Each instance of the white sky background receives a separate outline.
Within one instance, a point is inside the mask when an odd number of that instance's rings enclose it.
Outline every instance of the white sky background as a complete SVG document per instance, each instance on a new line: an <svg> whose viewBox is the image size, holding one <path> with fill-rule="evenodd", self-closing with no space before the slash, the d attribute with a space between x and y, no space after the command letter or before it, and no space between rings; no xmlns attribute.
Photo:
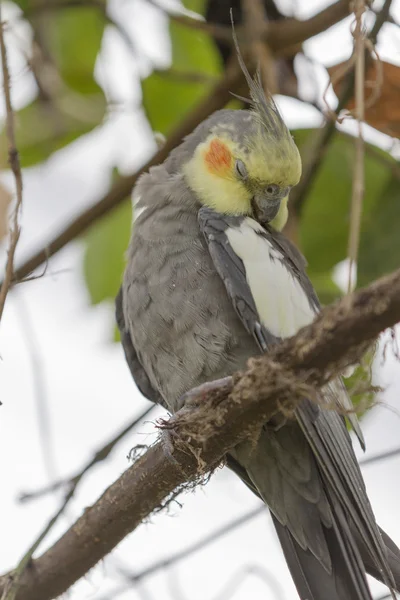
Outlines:
<svg viewBox="0 0 400 600"><path fill-rule="evenodd" d="M1 411L0 430L0 572L14 566L56 510L62 497L57 494L21 505L15 500L20 492L38 489L52 480L45 466L38 426L38 401L48 403L52 448L47 460L57 478L72 475L112 436L147 406L132 382L119 345L110 344L114 309L109 304L91 308L82 273L83 244L75 241L51 260L47 277L18 286L8 300L0 330ZM155 148L145 118L136 107L141 100L137 72L146 73L151 65L147 60L137 65L116 32L109 28L104 39L103 50L97 66L98 79L123 103L104 125L52 157L45 165L24 171L23 233L18 251L20 258L41 246L70 219L99 198L108 186L110 169L116 165L125 173L134 170ZM255 598L286 600L297 598L266 511L261 516L167 571L161 571L119 597L123 600L225 600L222 590L243 565L262 570L275 587L271 588L257 575L248 576L228 597L232 600ZM168 513L158 514L132 534L114 552L71 589L70 600L115 598L114 589L124 583L117 570L122 566L133 573L201 538L207 533L259 505L257 500L234 475L224 469L215 474L207 486L180 498L183 508L173 505ZM150 422L142 424L137 435L129 435L115 448L110 459L91 471L85 478L67 512L50 535L44 547L54 541L128 466L126 456L133 445L153 440L154 426ZM399 366L389 352L384 367L379 369L379 377L387 387L383 406L374 409L363 423L369 455L397 446L400 441ZM111 11L133 35L141 52L165 64L168 46L164 17L141 1L112 0ZM399 457L364 468L368 491L380 525L400 544ZM348 58L351 48L348 19L305 45L307 54L328 65ZM8 36L13 77L13 97L18 108L31 100L34 93L33 82L15 48L15 37ZM297 102L285 99L280 105L289 126L309 126L319 123L318 112ZM378 48L382 57L400 65L400 31L386 24ZM27 318L32 330L42 387L35 392L32 356L26 343ZM300 3L294 14L306 19L329 2L310 0ZM394 0L392 12L400 20L400 0ZM316 68L318 82L323 88L324 71ZM18 36L19 44L30 32L22 28ZM294 2L284 1L288 15L293 11ZM389 147L388 137L378 135L381 145ZM302 93L312 93L311 83ZM384 588L373 583L374 592ZM4 181L13 184L8 173Z"/></svg>

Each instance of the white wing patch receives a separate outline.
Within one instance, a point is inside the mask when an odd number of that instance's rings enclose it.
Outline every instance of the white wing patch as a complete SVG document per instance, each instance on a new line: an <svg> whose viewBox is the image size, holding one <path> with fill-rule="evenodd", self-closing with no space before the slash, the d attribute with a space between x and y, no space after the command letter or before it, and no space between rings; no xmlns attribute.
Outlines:
<svg viewBox="0 0 400 600"><path fill-rule="evenodd" d="M135 209L134 208L133 221L135 222L144 212L147 208L146 206L142 206Z"/></svg>
<svg viewBox="0 0 400 600"><path fill-rule="evenodd" d="M134 190L132 195L133 215L133 225L142 213L143 214L147 207L143 205L139 206L138 206L141 201L141 195L137 194L138 193Z"/></svg>
<svg viewBox="0 0 400 600"><path fill-rule="evenodd" d="M262 230L261 226L251 218L246 218L238 228L227 228L226 234L232 249L244 264L247 282L252 293L261 322L273 335L283 338L293 336L302 327L312 322L316 314L299 282L292 275L282 261L283 255L273 247L267 239L257 235L257 231Z"/></svg>

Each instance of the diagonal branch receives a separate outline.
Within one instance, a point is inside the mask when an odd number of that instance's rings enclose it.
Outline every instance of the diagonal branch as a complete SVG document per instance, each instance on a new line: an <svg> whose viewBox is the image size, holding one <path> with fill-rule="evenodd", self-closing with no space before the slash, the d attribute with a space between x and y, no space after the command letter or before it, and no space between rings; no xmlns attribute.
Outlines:
<svg viewBox="0 0 400 600"><path fill-rule="evenodd" d="M296 46L317 35L323 32L345 18L350 14L350 8L351 2L348 0L338 0L322 10L308 19L302 21L293 18L271 23L266 32L265 37L271 49L276 52L281 52L286 54L287 49Z"/></svg>
<svg viewBox="0 0 400 600"><path fill-rule="evenodd" d="M323 385L347 366L359 360L364 350L384 330L400 321L400 269L322 311L313 324L301 330L296 336L281 343L267 355L250 360L247 372L236 375L234 385L204 395L196 408L180 411L169 423L169 427L174 429L174 461L166 455L161 442L157 443L140 458L104 493L56 543L30 565L21 578L19 587L15 600L50 600L63 593L102 559L175 491L189 481L193 482L220 463L226 453L279 410L291 410L304 395ZM11 574L0 577L0 596L10 580Z"/></svg>
<svg viewBox="0 0 400 600"><path fill-rule="evenodd" d="M348 16L350 11L350 0L338 0L306 20L299 20L295 18L290 18L265 22L260 24L260 29L257 37L265 40L274 52L285 52L290 48L297 46L306 40L323 32ZM230 27L210 22L169 11L154 0L147 0L153 5L168 13L170 20L185 26L208 33L214 38L225 42L232 43L232 35ZM236 31L241 45L245 45L248 41L243 27L237 27ZM255 42L254 38L250 43Z"/></svg>
<svg viewBox="0 0 400 600"><path fill-rule="evenodd" d="M309 149L308 156L303 169L302 179L293 191L291 195L291 203L298 216L300 215L305 203L309 190L313 184L321 167L329 145L336 131L336 120L330 119L316 134ZM337 115L347 105L354 92L355 75L353 69L348 73L344 82L342 91L336 111ZM379 33L389 16L392 0L385 0L383 7L379 13L368 37L372 44L376 44L377 38ZM365 58L366 65L370 59L370 54L366 51Z"/></svg>
<svg viewBox="0 0 400 600"><path fill-rule="evenodd" d="M11 170L14 176L16 192L16 203L10 225L9 232L9 239L10 237L4 280L1 284L0 293L0 321L2 316L8 292L13 279L14 267L14 258L20 235L19 216L22 208L23 192L23 184L18 151L16 144L14 121L14 116L11 99L11 95L10 76L8 64L7 51L4 39L4 30L5 26L0 12L0 53L2 69L4 97L6 112L6 133L8 145L8 158Z"/></svg>
<svg viewBox="0 0 400 600"><path fill-rule="evenodd" d="M76 489L85 475L97 464L107 459L110 454L118 443L140 423L154 410L156 405L153 404L137 417L136 417L117 434L98 450L94 454L92 458L88 460L82 469L69 478L60 479L55 481L51 484L31 492L22 493L19 498L19 502L25 502L42 497L42 496L56 491L62 488L67 488L69 494L72 490L74 494Z"/></svg>
<svg viewBox="0 0 400 600"><path fill-rule="evenodd" d="M29 275L38 267L45 263L68 243L83 233L95 222L121 203L128 197L141 174L145 172L152 166L162 163L173 149L200 123L212 113L221 108L231 99L231 91L236 89L243 76L238 65L232 65L215 85L207 96L176 128L167 139L165 144L136 172L131 175L119 178L103 198L80 215L71 223L45 247L32 256L14 272L14 282L21 281Z"/></svg>

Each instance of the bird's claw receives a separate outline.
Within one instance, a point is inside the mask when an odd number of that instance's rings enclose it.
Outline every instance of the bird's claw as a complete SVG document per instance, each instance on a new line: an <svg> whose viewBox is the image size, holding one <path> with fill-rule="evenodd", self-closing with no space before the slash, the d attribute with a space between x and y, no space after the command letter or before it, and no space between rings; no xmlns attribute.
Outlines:
<svg viewBox="0 0 400 600"><path fill-rule="evenodd" d="M164 454L169 461L174 465L178 465L178 462L173 455L174 449L174 439L177 435L174 429L170 428L171 429L163 429L160 439Z"/></svg>
<svg viewBox="0 0 400 600"><path fill-rule="evenodd" d="M223 378L208 382L206 382L192 389L185 393L181 396L179 401L179 405L185 408L189 408L198 407L201 403L203 396L211 391L219 390L223 388L227 385L232 383L232 376L228 376Z"/></svg>
<svg viewBox="0 0 400 600"><path fill-rule="evenodd" d="M178 406L182 407L180 410L180 414L185 411L189 412L194 408L200 407L203 396L211 391L219 390L232 383L232 376L228 376L217 380L206 382L188 391L181 396L178 402ZM168 420L168 426L166 427L163 421L162 426L161 442L165 456L174 464L178 464L178 462L173 455L174 449L174 440L180 437L174 428L174 415Z"/></svg>

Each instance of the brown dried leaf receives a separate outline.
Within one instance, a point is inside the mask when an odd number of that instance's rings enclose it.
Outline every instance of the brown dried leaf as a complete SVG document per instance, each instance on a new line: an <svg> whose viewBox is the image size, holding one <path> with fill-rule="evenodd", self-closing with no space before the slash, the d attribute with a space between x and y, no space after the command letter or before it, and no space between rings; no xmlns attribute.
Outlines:
<svg viewBox="0 0 400 600"><path fill-rule="evenodd" d="M365 85L365 120L369 125L386 134L396 138L400 137L400 67L387 62L374 60L368 70ZM345 72L346 67L346 63L340 63L328 68L328 72L330 76L335 93L339 96L341 92L343 79L339 74ZM351 112L356 106L353 97L346 107ZM369 106L369 99L375 100ZM378 83L381 77L382 83Z"/></svg>

